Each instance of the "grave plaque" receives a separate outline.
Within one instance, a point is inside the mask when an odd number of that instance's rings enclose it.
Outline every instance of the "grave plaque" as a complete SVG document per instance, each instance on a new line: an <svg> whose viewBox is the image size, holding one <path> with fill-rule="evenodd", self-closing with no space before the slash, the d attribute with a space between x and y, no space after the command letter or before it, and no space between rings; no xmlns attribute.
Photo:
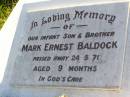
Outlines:
<svg viewBox="0 0 130 97"><path fill-rule="evenodd" d="M16 50L16 56L13 67L13 71L11 74L12 78L11 83L14 85L48 86L65 87L91 88L116 88L120 87L122 75L123 67L126 37L126 32L128 13L128 3L111 3L113 4L87 5L73 6L69 7L53 9L30 11L27 12L26 17L23 22L24 22L21 32L15 34L19 40L19 41L14 40L12 48ZM17 44L17 47L13 46Z"/></svg>

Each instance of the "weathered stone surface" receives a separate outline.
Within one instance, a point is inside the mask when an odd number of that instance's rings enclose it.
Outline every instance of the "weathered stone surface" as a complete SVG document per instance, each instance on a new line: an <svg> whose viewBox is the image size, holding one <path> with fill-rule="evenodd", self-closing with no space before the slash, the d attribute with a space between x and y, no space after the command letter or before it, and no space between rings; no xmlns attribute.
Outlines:
<svg viewBox="0 0 130 97"><path fill-rule="evenodd" d="M24 25L18 25L24 29L15 35L19 40L15 39L12 47L17 53L14 61L10 63L14 65L12 75L12 81L11 81L13 85L32 85L37 86L41 85L46 86L74 87L87 88L117 88L120 86L123 67L124 57L125 44L126 40L126 31L128 12L128 3L116 3L114 4L106 4L86 6L85 5L81 6L56 9L51 10L35 11L30 11L27 13L25 21L23 21ZM11 54L10 57L14 57Z"/></svg>
<svg viewBox="0 0 130 97"><path fill-rule="evenodd" d="M32 68L30 67L32 66L30 62L34 62L29 60L28 61L28 57L32 52L32 57L37 54L42 55L41 51L26 52L22 52L21 50L24 43L30 43L34 44L40 41L27 41L28 37L29 36L33 34L41 36L43 33L44 35L44 29L41 27L39 27L42 33L36 33L33 31L29 31L34 33L28 33L27 30L27 22L28 22L30 26L31 17L33 20L33 14L37 16L39 12L44 14L44 11L38 11L40 8L45 9L49 7L47 6L51 6L52 8L56 8L58 4L61 7L65 7L64 5L71 7L71 4L78 5L83 5L87 6L87 4L80 2L84 2L79 0L79 2L66 1L62 2L62 3L58 1L44 2L37 3L24 5L20 18L15 36L8 62L7 67L2 84L0 84L0 96L3 97L58 97L62 95L66 95L68 97L129 97L130 93L130 87L129 80L130 82L129 69L129 34L127 34L128 39L127 42L125 58L125 62L121 61L118 58L117 60L124 64L118 64L118 66L121 66L114 70L120 71L119 74L115 74L117 78L117 82L113 83L114 84L108 83L109 87L105 86L105 88L114 89L115 86L119 87L120 85L119 84L121 80L121 88L120 86L121 91L110 91L99 89L76 89L78 88L89 87L85 84L83 87L81 84L72 85L75 87L71 88L65 88L70 86L67 82L66 84L62 83L55 86L60 86L63 88L51 87L50 83L47 83L47 84L38 82L37 81L35 77L40 75L39 74L41 73L34 73L33 77L29 76L28 74ZM19 15L17 11L15 9L14 11L6 25L4 32L5 34L2 36L6 36L6 38L0 37L0 40L2 40L0 50L3 50L10 51L6 48L10 48L10 45L4 45L10 43L13 38L13 36L16 26L17 23L15 19L18 19L17 15ZM120 32L122 36L115 31L118 34L115 34L111 40L111 41L115 38L119 41L121 45L117 45L124 48L124 44L121 43L127 38L123 35L126 35L125 28ZM57 43L74 42L75 45L78 41L73 41L77 39L76 38L72 39L66 39L61 38L62 41L59 41L59 39L51 40L41 41L40 42L44 47L44 42L53 43ZM100 50L98 48L97 52L95 50L85 49L84 51L80 50L79 52L75 50L70 51L70 53L62 53L58 51L60 55L64 55L66 54L71 55L72 53L81 55L81 56L85 54L85 50L88 51L90 50L90 53L96 53L94 52L99 53ZM57 32L61 37L65 32L70 33L80 33L78 32L84 33L86 29L86 28L82 31L81 31L74 29L70 31L63 31L62 29L61 33L57 31L55 31L55 35ZM60 64L68 63L68 67L76 63L80 66L84 61L80 62L82 60L74 62L70 61L69 62L67 61L57 62L57 64L62 63ZM1 58L3 63L6 63L4 59L6 58L5 52L0 51L4 57L0 57ZM106 37L107 39L99 37L100 42L101 41L109 41L109 38L110 37ZM22 64L24 62L21 60L20 62L20 59L25 59L25 63L29 63L28 67ZM99 30L103 30L102 26L108 25L108 24L101 20L103 24ZM94 7L96 8L101 5L99 4L90 4L91 6L95 5ZM101 54L105 55L105 53L108 53L106 48L101 53ZM111 53L108 54L111 54L107 56L109 56L113 55L113 60L118 57L116 56ZM99 62L103 62L101 60L99 61L95 61L97 62L93 63L99 66ZM67 76L67 73L62 73L62 70L60 73L56 73L56 75L66 74ZM83 42L85 42L88 38L83 38L82 36ZM93 21L97 21L96 19L89 22L87 27L89 27L89 24ZM79 74L80 75L76 74L73 76L78 76L82 75L81 71ZM127 8L128 4L129 3L125 2L127 3L121 3L124 4ZM52 51L54 53L50 53L51 57L55 54L55 50L54 52ZM113 66L112 65L110 72L111 74L113 70ZM119 52L119 58L124 55L122 52L122 56ZM123 16L121 20L123 20L125 16L123 14L120 16ZM81 22L79 23L86 23L84 19L83 21L79 21ZM55 24L51 24L47 26L55 26ZM50 65L47 60L45 63L50 66ZM14 26L11 31L10 25ZM94 39L97 39L97 37L95 38L89 38L92 39L94 43ZM97 31L97 29L91 29L89 28L89 30L93 30ZM121 14L124 8L122 7L123 8L120 10ZM50 33L45 33L50 35L52 31L53 32L54 28ZM118 26L118 30L123 28ZM111 13L113 12L109 10L111 8L105 8L108 9ZM16 23L11 25L12 21ZM60 27L64 24L62 21ZM121 70L123 65L123 72L121 72ZM86 72L89 73L94 74L94 72ZM96 25L97 22L93 22L95 23L92 25ZM27 67L25 68L20 68L22 67L20 66ZM28 80L24 80L23 78L27 78L27 79ZM44 87L48 84L49 87ZM103 3L108 6L110 4L108 4ZM37 17L41 17L43 15L40 15ZM124 26L122 23L123 27L128 24L127 23ZM45 75L48 76L49 72ZM121 25L121 23L119 24L115 24L117 25ZM38 28L34 28L35 31ZM111 30L107 28L106 28L106 30ZM87 61L85 65L89 63ZM55 70L56 68L57 67L52 68ZM32 78L30 81L28 78ZM119 50L123 51L122 48ZM121 73L122 75L122 81L121 78ZM58 11L62 10L64 9L60 9ZM68 24L69 24L69 22L65 22ZM74 22L74 23L78 23L80 22ZM116 52L118 52L118 47ZM83 79L84 77L86 75L83 75ZM108 27L110 27L111 28L110 24ZM3 45L3 42L6 43ZM34 61L36 62L35 63L40 63L38 62ZM5 40L9 40L7 41L5 42ZM5 49L1 49L1 48L5 48ZM22 66L16 65L18 64ZM100 88L99 84L97 84ZM48 11L51 11L51 7L50 10ZM114 15L116 12L115 10ZM117 5L116 8L118 8ZM27 13L25 12L28 11ZM107 11L106 12L108 15ZM129 33L129 28L128 31ZM114 49L113 52L115 51ZM22 73L20 72L23 71ZM17 74L20 73L22 74ZM65 86L67 87L62 87Z"/></svg>

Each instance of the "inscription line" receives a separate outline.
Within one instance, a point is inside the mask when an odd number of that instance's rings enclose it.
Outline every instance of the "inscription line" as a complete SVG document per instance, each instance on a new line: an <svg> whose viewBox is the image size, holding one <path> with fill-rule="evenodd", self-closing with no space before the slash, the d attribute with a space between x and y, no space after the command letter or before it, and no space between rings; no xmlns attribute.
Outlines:
<svg viewBox="0 0 130 97"><path fill-rule="evenodd" d="M50 27L50 29L57 29L61 27L59 27Z"/></svg>
<svg viewBox="0 0 130 97"><path fill-rule="evenodd" d="M89 25L76 25L76 27L84 27Z"/></svg>

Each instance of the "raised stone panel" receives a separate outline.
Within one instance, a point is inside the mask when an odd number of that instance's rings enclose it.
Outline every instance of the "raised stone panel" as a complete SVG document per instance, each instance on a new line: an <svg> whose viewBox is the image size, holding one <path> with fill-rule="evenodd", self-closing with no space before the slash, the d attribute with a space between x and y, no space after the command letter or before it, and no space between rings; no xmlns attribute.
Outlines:
<svg viewBox="0 0 130 97"><path fill-rule="evenodd" d="M129 97L130 93L130 77L129 54L130 50L129 45L129 35L129 24L130 20L129 15L129 2L116 0L109 1L99 0L27 0L20 0L8 19L0 34L0 97ZM57 77L56 82L55 79L51 80L51 77ZM62 38L67 34L68 38ZM4 72L4 78L2 82L2 76ZM83 12L81 16L80 12ZM6 70L2 69L6 67Z"/></svg>
<svg viewBox="0 0 130 97"><path fill-rule="evenodd" d="M87 5L74 6L66 8L53 9L36 11L28 11L25 20L23 21L23 25L19 25L23 29L18 33L14 36L19 40L14 39L14 42L12 48L16 52L16 57L13 62L13 68L11 84L16 85L47 86L66 87L89 88L119 88L121 83L122 73L124 60L124 56L126 37L127 32L126 31L128 16L128 3L115 3L111 4L105 4L93 5L85 6ZM14 57L11 54L10 57Z"/></svg>

